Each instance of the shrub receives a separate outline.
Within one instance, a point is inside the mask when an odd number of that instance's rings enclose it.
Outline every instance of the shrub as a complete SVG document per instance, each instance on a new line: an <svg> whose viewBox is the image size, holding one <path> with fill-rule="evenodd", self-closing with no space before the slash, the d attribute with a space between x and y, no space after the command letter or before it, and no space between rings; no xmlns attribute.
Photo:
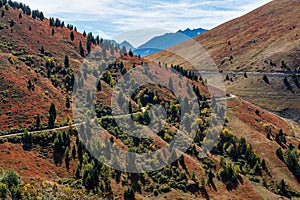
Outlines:
<svg viewBox="0 0 300 200"><path fill-rule="evenodd" d="M0 183L0 198L5 199L7 194L8 189L6 184L1 182Z"/></svg>
<svg viewBox="0 0 300 200"><path fill-rule="evenodd" d="M276 151L276 153L277 157L281 160L283 160L283 154L281 148L278 148Z"/></svg>
<svg viewBox="0 0 300 200"><path fill-rule="evenodd" d="M277 135L276 133L275 139L278 144L284 143L285 144L286 143L286 139L284 134L281 128L278 133Z"/></svg>
<svg viewBox="0 0 300 200"><path fill-rule="evenodd" d="M238 182L239 174L239 170L238 166L234 166L231 164L224 161L224 162L218 172L221 179L224 184L225 182L226 187L230 189L233 184L236 185Z"/></svg>
<svg viewBox="0 0 300 200"><path fill-rule="evenodd" d="M5 172L3 176L2 181L4 183L8 186L9 189L13 187L13 186L17 186L21 181L21 180L19 176L13 169L9 169L9 170Z"/></svg>
<svg viewBox="0 0 300 200"><path fill-rule="evenodd" d="M283 156L284 162L285 162L287 166L290 170L295 176L299 181L300 179L300 169L299 154L294 146L290 144L288 148L284 154Z"/></svg>
<svg viewBox="0 0 300 200"><path fill-rule="evenodd" d="M280 183L277 184L277 186L278 194L288 197L289 197L289 195L286 186L287 188L287 186L284 180L281 180Z"/></svg>
<svg viewBox="0 0 300 200"><path fill-rule="evenodd" d="M162 192L165 193L166 193L170 191L171 191L171 190L170 186L169 186L165 184L163 185L158 189Z"/></svg>
<svg viewBox="0 0 300 200"><path fill-rule="evenodd" d="M124 191L124 199L127 200L134 200L135 198L135 192L132 187L129 187L128 189Z"/></svg>
<svg viewBox="0 0 300 200"><path fill-rule="evenodd" d="M157 189L154 189L154 195L157 196L159 195L159 193Z"/></svg>

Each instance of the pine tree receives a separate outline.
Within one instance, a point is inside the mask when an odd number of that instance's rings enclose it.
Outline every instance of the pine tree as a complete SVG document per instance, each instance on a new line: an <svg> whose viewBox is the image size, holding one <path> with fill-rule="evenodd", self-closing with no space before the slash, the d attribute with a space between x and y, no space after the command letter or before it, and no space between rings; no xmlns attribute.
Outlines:
<svg viewBox="0 0 300 200"><path fill-rule="evenodd" d="M95 164L93 160L92 162L85 165L84 168L83 175L82 180L83 178L83 184L88 190L92 190L96 187L98 186L99 182L97 170Z"/></svg>
<svg viewBox="0 0 300 200"><path fill-rule="evenodd" d="M133 53L131 49L129 51L129 56L132 57L133 57Z"/></svg>
<svg viewBox="0 0 300 200"><path fill-rule="evenodd" d="M55 32L53 27L52 30L52 36L54 36Z"/></svg>
<svg viewBox="0 0 300 200"><path fill-rule="evenodd" d="M75 144L72 149L72 157L74 161L76 158L76 149Z"/></svg>
<svg viewBox="0 0 300 200"><path fill-rule="evenodd" d="M53 128L54 126L54 125L56 118L56 109L54 104L52 103L51 103L49 111L48 123L48 127Z"/></svg>
<svg viewBox="0 0 300 200"><path fill-rule="evenodd" d="M50 18L49 20L50 26L55 26L55 23L54 18Z"/></svg>
<svg viewBox="0 0 300 200"><path fill-rule="evenodd" d="M129 113L132 114L133 112L132 108L132 104L130 100L129 103Z"/></svg>
<svg viewBox="0 0 300 200"><path fill-rule="evenodd" d="M10 21L10 27L13 27L15 24L14 20L12 18Z"/></svg>
<svg viewBox="0 0 300 200"><path fill-rule="evenodd" d="M85 55L84 50L82 44L82 42L80 41L79 46L80 52L80 54L83 58Z"/></svg>
<svg viewBox="0 0 300 200"><path fill-rule="evenodd" d="M41 54L44 54L45 52L43 45L40 50Z"/></svg>
<svg viewBox="0 0 300 200"><path fill-rule="evenodd" d="M191 174L191 177L193 181L196 181L196 177L194 169Z"/></svg>
<svg viewBox="0 0 300 200"><path fill-rule="evenodd" d="M83 35L85 38L86 36L86 32L84 30Z"/></svg>
<svg viewBox="0 0 300 200"><path fill-rule="evenodd" d="M44 16L43 12L40 12L40 13L39 17L42 22L44 20Z"/></svg>
<svg viewBox="0 0 300 200"><path fill-rule="evenodd" d="M69 109L70 107L70 99L68 95L66 98L66 108Z"/></svg>
<svg viewBox="0 0 300 200"><path fill-rule="evenodd" d="M69 66L69 59L67 55L66 54L64 61L64 66L65 68L69 68L70 64Z"/></svg>
<svg viewBox="0 0 300 200"><path fill-rule="evenodd" d="M70 34L70 37L71 41L74 41L75 36L74 35L73 30Z"/></svg>
<svg viewBox="0 0 300 200"><path fill-rule="evenodd" d="M83 150L82 143L80 140L77 147L77 154L78 158L80 161L81 163L83 159Z"/></svg>
<svg viewBox="0 0 300 200"><path fill-rule="evenodd" d="M10 169L3 174L1 182L5 183L8 187L10 189L14 186L18 186L18 185L21 181L20 176L12 169Z"/></svg>
<svg viewBox="0 0 300 200"><path fill-rule="evenodd" d="M101 91L102 87L101 86L101 80L99 80L97 86L97 90L100 91Z"/></svg>
<svg viewBox="0 0 300 200"><path fill-rule="evenodd" d="M225 80L225 81L229 81L230 79L228 74L227 73Z"/></svg>
<svg viewBox="0 0 300 200"><path fill-rule="evenodd" d="M280 181L281 182L277 184L278 193L281 195L289 197L287 196L289 196L286 186L287 188L287 186L284 180L283 179Z"/></svg>
<svg viewBox="0 0 300 200"><path fill-rule="evenodd" d="M266 170L267 169L266 164L264 158L261 163L261 166L263 170Z"/></svg>
<svg viewBox="0 0 300 200"><path fill-rule="evenodd" d="M91 42L88 38L86 45L88 54L91 52Z"/></svg>
<svg viewBox="0 0 300 200"><path fill-rule="evenodd" d="M69 147L66 147L64 155L65 156L65 160L66 168L69 169L69 160L70 162L69 153Z"/></svg>
<svg viewBox="0 0 300 200"><path fill-rule="evenodd" d="M276 151L276 153L277 157L281 160L283 160L283 153L281 149L282 148L278 148Z"/></svg>
<svg viewBox="0 0 300 200"><path fill-rule="evenodd" d="M41 125L41 117L39 113L36 117L36 129L39 129Z"/></svg>
<svg viewBox="0 0 300 200"><path fill-rule="evenodd" d="M212 169L209 169L208 174L208 182L209 184L213 184L213 179L214 175L211 170Z"/></svg>
<svg viewBox="0 0 300 200"><path fill-rule="evenodd" d="M134 200L135 198L135 192L133 188L131 187L128 188L128 189L124 191L124 199L127 200Z"/></svg>
<svg viewBox="0 0 300 200"><path fill-rule="evenodd" d="M81 172L81 167L82 167L80 162L78 162L77 168L75 174L76 179L80 179L81 178L81 174L80 176Z"/></svg>
<svg viewBox="0 0 300 200"><path fill-rule="evenodd" d="M31 80L28 80L27 87L29 91L32 89L32 84Z"/></svg>
<svg viewBox="0 0 300 200"><path fill-rule="evenodd" d="M96 44L99 45L100 44L100 40L99 36L100 35L96 36Z"/></svg>

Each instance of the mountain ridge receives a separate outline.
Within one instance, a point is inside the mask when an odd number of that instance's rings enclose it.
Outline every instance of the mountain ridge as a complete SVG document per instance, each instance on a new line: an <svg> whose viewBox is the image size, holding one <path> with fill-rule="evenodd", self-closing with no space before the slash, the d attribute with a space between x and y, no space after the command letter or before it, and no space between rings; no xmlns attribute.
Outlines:
<svg viewBox="0 0 300 200"><path fill-rule="evenodd" d="M213 29L194 38L203 48L206 51L200 52L196 52L189 48L188 42L184 42L168 49L145 57L152 61L166 63L175 65L178 64L187 68L192 68L191 63L205 63L206 61L202 54L208 53L215 62L215 66L219 69L224 79L224 84L228 92L242 97L260 106L276 112L282 112L286 110L297 110L297 115L300 115L300 106L296 103L300 97L298 72L299 72L300 61L299 57L300 51L300 27L297 21L300 16L300 2L296 0L274 0L267 4L250 12L245 15L229 21ZM170 52L178 52L186 53L192 60L186 61ZM277 71L286 72L286 75L282 76L260 74L259 72L267 72L272 72ZM252 72L258 72L253 75ZM205 64L201 67L205 68Z"/></svg>
<svg viewBox="0 0 300 200"><path fill-rule="evenodd" d="M129 52L130 48L131 50L135 50L136 48L130 43L126 40L121 43L120 44L121 49L123 46L126 47L126 48Z"/></svg>
<svg viewBox="0 0 300 200"><path fill-rule="evenodd" d="M287 199L291 197L299 197L300 187L295 174L288 167L287 157L289 151L296 152L300 136L300 129L288 121L273 114L262 108L235 96L227 98L228 112L220 118L226 122L219 127L211 127L219 117L213 113L211 106L215 101L211 100L204 80L198 75L181 68L175 68L180 74L179 79L187 82L191 92L195 92L199 98L199 118L192 120L188 113L182 119L195 128L196 132L193 144L179 159L160 170L148 173L132 174L111 168L102 162L88 150L102 150L110 146L126 151L149 154L169 144L176 135L180 120L180 109L176 95L163 84L178 88L183 92L182 82L175 80L166 63L154 63L122 51L107 41L92 45L91 62L96 61L92 66L87 58L90 35L85 36L76 32L72 41L72 31L63 26L59 27L50 26L47 19L41 20L19 15L21 10L2 7L4 15L0 20L1 31L0 46L0 112L1 134L10 135L0 139L0 175L1 191L8 200L17 190L24 200L32 198L61 199L94 199L105 198L128 199L234 199ZM112 109L117 112L128 105L123 103L127 100L119 91L115 107L112 107L112 95L116 83L126 73L135 68L139 69L134 76L135 80L145 81L145 74L151 74L153 79L160 77L161 82L157 84L149 84L136 89L136 82L132 80L129 86L133 93L129 98L130 112L129 120L133 119L136 124L148 124L150 118L142 108L150 109L151 105L156 104L165 108L168 117L161 131L152 138L135 138L115 123ZM73 75L80 74L74 83L78 88L80 102L78 111L86 114L86 123L73 124L71 113L71 105L76 103L72 97ZM220 132L216 143L212 151L205 157L201 158L203 142L210 140L211 133ZM10 188L3 179L12 169L21 176L22 182ZM61 131L49 126L42 132L34 133L30 129L36 130L44 127L54 115L51 103L55 104L56 126L65 125ZM116 152L100 152L120 164L133 164L130 159L117 159ZM169 155L167 151L162 155L157 155L154 159L145 161L153 166ZM91 129L94 125L102 127L101 135L91 135ZM147 126L141 130L145 134L151 136L152 132ZM100 77L99 64L105 68L105 76ZM16 136L8 131L18 128L21 134ZM235 76L229 75L227 84L232 84L231 80L236 81ZM91 86L95 93L83 87L85 83ZM218 112L223 113L223 106L216 105ZM37 119L38 114L42 115L40 125ZM282 158L277 154L278 148L282 153ZM134 164L145 163L143 159ZM273 83L273 79L269 78L269 82ZM186 106L190 104L187 98ZM90 112L94 108L96 113ZM78 69L83 69L81 74Z"/></svg>
<svg viewBox="0 0 300 200"><path fill-rule="evenodd" d="M158 36L156 36L148 41L141 45L133 51L134 54L144 56L151 54L152 54L161 50L166 49L170 47L185 41L194 37L207 31L207 30L201 28L195 29L191 29L187 28L186 30L180 30L174 33L166 33L162 35Z"/></svg>

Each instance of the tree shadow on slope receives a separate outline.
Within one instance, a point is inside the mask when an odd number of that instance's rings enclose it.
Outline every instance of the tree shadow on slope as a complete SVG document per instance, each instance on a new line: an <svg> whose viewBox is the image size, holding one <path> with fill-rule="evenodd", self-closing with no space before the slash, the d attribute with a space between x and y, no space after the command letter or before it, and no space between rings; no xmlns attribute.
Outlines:
<svg viewBox="0 0 300 200"><path fill-rule="evenodd" d="M286 76L284 79L284 83L287 88L287 90L291 91L294 95L294 91L292 86L288 80Z"/></svg>

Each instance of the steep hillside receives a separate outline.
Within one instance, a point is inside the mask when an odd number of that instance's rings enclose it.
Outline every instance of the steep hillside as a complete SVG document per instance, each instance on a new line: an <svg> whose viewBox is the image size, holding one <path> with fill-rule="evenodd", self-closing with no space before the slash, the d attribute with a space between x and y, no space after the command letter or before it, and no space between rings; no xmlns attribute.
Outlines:
<svg viewBox="0 0 300 200"><path fill-rule="evenodd" d="M42 21L39 19L34 19L30 16L25 15L21 10L10 8L7 11L3 6L1 9L5 15L0 18L1 34L1 43L0 47L1 63L1 74L2 78L1 89L1 100L0 104L1 110L1 130L8 130L12 128L19 128L23 126L27 127L35 124L35 117L38 113L43 117L42 120L43 123L47 122L47 114L51 103L55 103L58 109L59 123L66 119L67 110L65 104L66 92L63 88L55 87L46 74L46 59L53 59L59 65L63 65L65 56L68 55L72 69L76 69L80 64L81 57L79 53L79 40L85 43L86 39L80 33L74 32L75 38L72 43L70 36L71 31L65 27L62 28L58 27L50 27L48 18ZM34 86L34 90L28 88L28 81L30 80ZM43 46L45 53L40 53ZM10 24L13 19L14 25ZM54 31L54 35L52 35L52 28ZM19 16L21 12L21 19Z"/></svg>
<svg viewBox="0 0 300 200"><path fill-rule="evenodd" d="M289 109L288 115L299 116L300 106L296 103L300 96L298 75L296 72L300 64L300 27L298 21L300 14L300 2L296 0L275 0L241 17L223 24L209 31L194 38L208 53L212 57L220 71L223 72L224 81L228 74L230 78L225 82L228 92L241 96L254 103L274 111L281 111ZM173 64L179 64L186 67L191 67L189 63L205 63L206 56L200 56L205 54L204 52L196 51L189 46L189 42L184 42L167 50L148 56L147 59L158 62ZM179 52L189 56L190 60L184 60L170 52ZM213 70L202 64L201 70L205 71ZM265 75L270 79L269 83L263 80ZM283 73L278 75L274 72L279 71ZM287 80L284 80L286 76Z"/></svg>
<svg viewBox="0 0 300 200"><path fill-rule="evenodd" d="M241 17L223 24L209 31L194 38L198 42L205 48L215 61L220 70L244 70L248 71L265 70L282 70L281 65L282 59L289 68L293 70L300 66L299 51L300 33L300 27L298 23L300 5L299 1L295 0L288 1L288 0L279 1L275 0ZM184 43L172 48L173 49L187 48ZM158 59L161 53L149 56L149 58ZM274 66L269 65L271 60L274 64Z"/></svg>
<svg viewBox="0 0 300 200"><path fill-rule="evenodd" d="M208 157L200 158L201 144L208 133L208 123L212 118L209 106L202 105L200 120L201 125L197 132L197 138L187 152L178 160L160 170L148 173L134 174L121 172L102 164L92 157L89 151L93 145L89 144L87 126L83 124L77 127L78 132L70 126L61 130L38 133L28 133L18 136L0 137L0 166L5 171L12 167L21 177L23 181L29 184L38 191L35 196L45 196L48 189L54 197L67 196L71 198L81 198L86 197L93 199L90 195L95 195L99 198L133 199L133 197L126 196L129 190L135 190L134 199L219 199L285 199L299 196L299 183L294 173L289 170L285 160L280 160L276 154L276 150L281 148L285 158L290 144L297 148L299 142L300 132L294 125L281 118L246 101L235 97L227 101L229 110L224 128L217 143ZM163 76L167 83L171 76L166 66L158 66L154 63L145 63L146 61L126 54L107 67L107 72L113 79L101 79L97 94L96 111L99 124L106 130L101 137L105 139L101 144L107 144L107 141L122 149L140 152L157 150L167 145L174 135L178 125L175 119L170 118L159 133L148 139L134 139L124 130L113 122L110 110L111 103L112 87L121 74L134 68L142 68L141 73L134 74L138 80L143 78L144 69L148 69L154 76ZM145 119L139 104L144 107L148 107L154 101L163 105L169 104L176 110L174 102L175 96L164 87L154 86L147 86L139 89L130 99L133 113L132 118L144 123ZM204 99L209 95L202 81L187 78L191 76L183 73L186 80L195 87L199 87ZM276 138L281 129L283 133L280 137L285 138L285 142L278 143ZM90 182L87 173L93 173L93 177L99 177ZM93 74L88 73L85 80L93 80ZM149 128L144 128L143 133L151 135ZM174 81L174 86L180 88L180 83ZM20 190L25 190L25 184L20 184ZM97 140L93 135L90 142ZM279 185L283 179L285 186ZM167 105L165 111L170 112ZM52 188L58 187L58 192ZM83 134L79 130L86 130ZM82 98L87 98L83 93ZM120 102L120 108L124 106Z"/></svg>
<svg viewBox="0 0 300 200"><path fill-rule="evenodd" d="M206 82L201 76L174 65L171 68L181 74L175 77L168 65L159 64L122 52L118 48L106 41L98 41L89 34L85 36L64 26L58 20L36 19L21 13L20 9L14 9L6 5L1 8L2 18L0 18L1 33L0 46L0 95L0 131L9 131L4 135L0 135L0 186L1 198L30 199L122 199L126 200L139 199L284 199L300 197L300 171L299 152L300 130L297 125L233 95L229 95L223 98L210 94ZM83 115L84 122L73 122L66 116L70 113L70 104L77 108L77 112ZM185 145L186 141L171 142L178 136L195 138L184 153L179 148ZM147 156L143 159L122 156L123 151L150 155L155 152L155 157ZM159 105L164 108L166 115L163 119L155 115L152 105ZM116 170L124 165L128 169L144 167L142 173L132 173ZM213 144L213 148L206 157L202 157L206 144ZM126 73L130 75L131 79L118 87L120 80ZM238 78L231 73L226 80L226 84L234 83ZM29 131L21 129L15 135L10 128L27 127ZM228 108L227 114L219 101L227 100ZM167 164L161 170L148 171L160 164ZM58 128L49 125L54 117L56 126L68 125ZM178 95L184 96L187 92L181 107ZM90 48L95 50L89 54L90 59L84 60ZM198 100L193 102L190 94L194 92ZM169 148L161 154L156 152L164 147ZM149 81L149 84L140 86L139 82ZM131 134L145 135L150 137L135 137ZM131 125L141 128L132 132ZM189 54L197 59L197 52L193 52ZM128 106L129 114L121 114ZM177 93L171 92L171 88L177 88ZM181 129L181 121L185 122L185 127ZM47 126L47 130L35 131ZM171 160L180 153L179 159ZM120 118L125 124L117 123ZM160 128L156 132L150 128ZM77 77L73 76L80 69ZM73 95L72 101L67 97ZM77 87L73 92L73 84ZM113 98L114 90L117 96ZM132 93L126 95L127 90ZM137 73L130 74L131 70ZM114 167L109 167L112 162ZM91 86L88 90L85 86Z"/></svg>
<svg viewBox="0 0 300 200"><path fill-rule="evenodd" d="M71 93L76 72L83 60L83 56L88 55L87 40L91 41L91 49L100 43L99 38L95 38L90 35L85 36L74 30L72 26L65 27L62 21L58 20L42 18L43 20L37 17L35 19L30 15L25 14L22 10L7 5L0 8L2 15L0 18L0 60L1 64L0 69L0 76L1 80L0 91L0 131L5 131L18 128L36 126L36 119L39 114L42 126L47 125L48 117L48 111L51 103L55 104L57 111L57 115L56 124L58 125L66 123L67 115L71 115L70 109L66 105L66 99L68 95L71 99ZM109 43L104 41L100 44L101 48L105 46L107 57L115 52L114 47L111 52ZM80 42L82 46L80 50Z"/></svg>

